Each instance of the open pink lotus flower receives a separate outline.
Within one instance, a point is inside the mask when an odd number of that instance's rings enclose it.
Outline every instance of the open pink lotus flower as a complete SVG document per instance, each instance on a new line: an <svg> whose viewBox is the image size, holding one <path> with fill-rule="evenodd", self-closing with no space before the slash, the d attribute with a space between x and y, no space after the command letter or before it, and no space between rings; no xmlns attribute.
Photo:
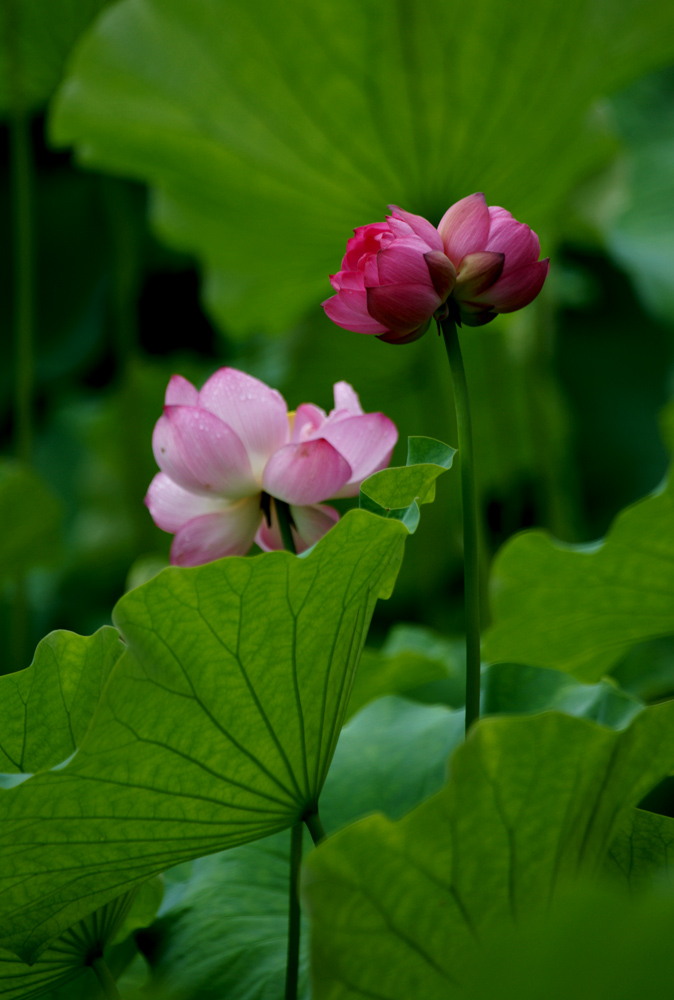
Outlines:
<svg viewBox="0 0 674 1000"><path fill-rule="evenodd" d="M349 239L341 270L329 279L337 294L322 303L327 315L338 325L359 333L372 334L390 343L407 343L423 336L433 315L446 305L457 322L477 327L494 319L498 313L513 312L527 305L539 294L549 270L549 258L539 262L540 245L537 235L526 225L518 222L503 208L487 206L484 195L480 193L462 199L447 210L436 230L426 219L391 205L387 221L363 226Z"/></svg>
<svg viewBox="0 0 674 1000"><path fill-rule="evenodd" d="M303 404L291 415L281 394L245 373L225 366L208 379L200 391L180 375L173 375L166 390L164 413L155 426L153 441L154 456L162 471L155 476L144 500L157 526L175 535L171 549L171 563L186 566L197 565L228 555L247 553L255 540L265 551L283 548L274 499L289 503L296 547L299 553L317 542L339 518L338 511L320 502L330 498L356 496L363 480L387 465L398 436L395 425L382 413L365 414L352 387L344 381L334 384L335 408L328 414L314 404Z"/></svg>

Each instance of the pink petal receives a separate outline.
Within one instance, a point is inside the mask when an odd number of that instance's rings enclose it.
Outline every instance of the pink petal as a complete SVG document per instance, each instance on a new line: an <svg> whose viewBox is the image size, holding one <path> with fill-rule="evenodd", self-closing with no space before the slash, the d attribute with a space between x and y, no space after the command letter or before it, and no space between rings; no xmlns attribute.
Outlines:
<svg viewBox="0 0 674 1000"><path fill-rule="evenodd" d="M301 404L295 412L291 434L291 443L297 443L308 439L314 436L327 420L327 416L321 408L312 404Z"/></svg>
<svg viewBox="0 0 674 1000"><path fill-rule="evenodd" d="M174 374L169 381L165 396L165 406L178 405L183 405L196 406L198 402L199 391L186 379L180 375Z"/></svg>
<svg viewBox="0 0 674 1000"><path fill-rule="evenodd" d="M230 555L245 555L252 545L263 514L260 505L260 495L244 499L230 506L221 513L214 513L194 518L182 527L176 534L171 547L171 564L183 566L195 566Z"/></svg>
<svg viewBox="0 0 674 1000"><path fill-rule="evenodd" d="M330 279L332 287L338 292L343 289L359 291L364 291L365 287L365 280L363 271L340 271Z"/></svg>
<svg viewBox="0 0 674 1000"><path fill-rule="evenodd" d="M382 413L371 413L360 416L354 416L334 422L328 422L323 429L323 436L348 461L352 471L349 480L335 496L357 496L361 482L374 472L387 466L398 437L397 429L394 423Z"/></svg>
<svg viewBox="0 0 674 1000"><path fill-rule="evenodd" d="M312 504L335 496L350 479L352 472L348 461L326 440L321 438L296 444L289 444L280 449L270 458L263 475L263 489L272 496L291 504Z"/></svg>
<svg viewBox="0 0 674 1000"><path fill-rule="evenodd" d="M399 284L375 287L367 289L367 301L369 314L389 330L399 333L407 334L424 323L441 304L441 300L432 285L406 284Z"/></svg>
<svg viewBox="0 0 674 1000"><path fill-rule="evenodd" d="M513 312L529 304L539 293L547 276L549 268L549 258L545 260L528 264L501 277L494 285L481 295L474 298L475 302L487 304L497 311L502 313Z"/></svg>
<svg viewBox="0 0 674 1000"><path fill-rule="evenodd" d="M490 221L489 213L483 193L477 193L463 199L451 206L444 215L438 227L444 246L444 251L457 268L463 258L466 254L485 249L489 233Z"/></svg>
<svg viewBox="0 0 674 1000"><path fill-rule="evenodd" d="M465 256L461 262L454 295L457 300L471 299L493 286L504 271L505 254L486 251L479 251Z"/></svg>
<svg viewBox="0 0 674 1000"><path fill-rule="evenodd" d="M403 345L414 341L421 338L425 333L430 325L430 317L426 322L419 327L407 333L394 332L390 331L385 334L379 335L378 338L384 342L399 345Z"/></svg>
<svg viewBox="0 0 674 1000"><path fill-rule="evenodd" d="M496 210L490 207L490 228L486 250L505 254L505 263L503 273L507 275L510 271L518 269L524 265L538 261L540 246L537 234L527 226L514 220L510 214L502 209Z"/></svg>
<svg viewBox="0 0 674 1000"><path fill-rule="evenodd" d="M233 429L242 442L247 452L254 474L259 478L269 457L289 440L289 428L286 403L281 394L254 377L232 368L224 367L217 371L205 384L199 394L200 405L211 411Z"/></svg>
<svg viewBox="0 0 674 1000"><path fill-rule="evenodd" d="M407 241L399 240L391 244L389 248L379 252L375 258L378 277L378 281L371 283L379 285L404 284L418 283L424 285L432 285L431 276L423 255L429 251L421 240L414 239ZM365 274L366 287L370 282L367 267Z"/></svg>
<svg viewBox="0 0 674 1000"><path fill-rule="evenodd" d="M435 290L443 303L452 291L456 282L456 270L453 264L445 254L441 251L432 250L424 255L424 259L428 269L431 280Z"/></svg>
<svg viewBox="0 0 674 1000"><path fill-rule="evenodd" d="M432 250L443 250L443 244L442 239L437 229L427 220L423 217L405 211L394 205L389 205L388 207L394 219L398 219L406 223L416 235L420 237L428 246Z"/></svg>
<svg viewBox="0 0 674 1000"><path fill-rule="evenodd" d="M221 511L225 508L227 502L220 497L198 494L185 490L174 482L169 476L162 472L154 476L144 500L156 525L164 531L175 533L185 524L196 517Z"/></svg>
<svg viewBox="0 0 674 1000"><path fill-rule="evenodd" d="M259 491L259 485L253 474L246 450L236 433L215 415L201 407L183 406L168 406L155 426L152 443L155 458L161 470L186 490L203 494L218 494L232 499L246 496Z"/></svg>
<svg viewBox="0 0 674 1000"><path fill-rule="evenodd" d="M357 270L364 256L378 252L382 248L382 244L391 234L387 222L369 224L358 228L354 230L354 236L347 241L346 251L341 267L346 270Z"/></svg>
<svg viewBox="0 0 674 1000"><path fill-rule="evenodd" d="M350 414L354 416L364 415L358 395L350 384L345 381L341 381L334 384L333 391L335 407L331 414L338 410L346 410Z"/></svg>
<svg viewBox="0 0 674 1000"><path fill-rule="evenodd" d="M364 334L376 334L385 333L388 328L371 317L367 310L367 293L363 291L340 291L338 294L323 302L322 305L328 317L338 325L348 330Z"/></svg>
<svg viewBox="0 0 674 1000"><path fill-rule="evenodd" d="M339 513L332 507L322 504L309 506L290 506L290 512L295 524L291 529L297 552L301 553L314 544L339 520ZM265 519L256 534L255 541L264 551L272 551L284 549L274 503L271 508L272 526L268 526Z"/></svg>

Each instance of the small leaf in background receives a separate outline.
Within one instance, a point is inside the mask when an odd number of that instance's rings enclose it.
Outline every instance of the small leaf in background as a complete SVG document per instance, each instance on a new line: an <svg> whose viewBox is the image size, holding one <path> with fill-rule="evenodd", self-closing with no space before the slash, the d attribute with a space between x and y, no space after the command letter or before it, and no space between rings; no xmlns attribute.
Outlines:
<svg viewBox="0 0 674 1000"><path fill-rule="evenodd" d="M621 512L603 541L591 546L565 546L539 531L523 532L505 545L494 562L491 585L493 625L486 635L483 650L487 660L509 660L566 671L585 681L598 680L636 643L674 633L674 536L671 529L674 517L674 492L671 483L658 492Z"/></svg>
<svg viewBox="0 0 674 1000"><path fill-rule="evenodd" d="M435 481L439 475L451 468L456 450L439 441L425 437L409 437L408 442L408 454L406 467L384 469L369 477L360 487L359 504L361 508L384 517L402 521L410 533L415 533L420 518L419 505L435 500Z"/></svg>
<svg viewBox="0 0 674 1000"><path fill-rule="evenodd" d="M644 710L625 731L616 732L557 713L483 720L450 760L450 781L444 790L394 824L378 815L361 821L326 841L307 859L304 886L311 919L313 984L316 1000L338 1000L371 994L387 1000L402 1000L421 995L430 1000L445 998L473 972L491 935L500 933L503 925L550 906L551 899L566 882L596 874L601 869L618 823L655 783L674 768L674 702Z"/></svg>
<svg viewBox="0 0 674 1000"><path fill-rule="evenodd" d="M118 892L179 862L254 840L291 826L316 805L339 736L358 659L377 597L389 593L400 564L406 531L400 523L352 510L302 560L282 551L250 559L232 557L189 570L171 568L120 599L113 615L128 648L116 665L84 742L66 767L36 775L15 788L0 792L5 865L0 876L0 924L6 945L28 960L71 923Z"/></svg>
<svg viewBox="0 0 674 1000"><path fill-rule="evenodd" d="M5 1000L32 1000L76 979L78 982L70 987L72 996L84 986L85 995L99 995L96 980L89 966L91 958L106 952L106 960L112 966L118 966L120 957L128 963L135 952L135 947L125 949L124 956L120 947L136 929L148 926L154 919L162 900L163 888L159 880L153 880L120 896L71 927L47 948L33 965L27 965L19 961L12 953L0 948L0 999Z"/></svg>
<svg viewBox="0 0 674 1000"><path fill-rule="evenodd" d="M457 709L465 703L465 643L461 640L449 640L437 633L419 626L397 625L391 629L382 648L377 650L366 646L362 654L349 702L347 719L354 715L366 704L385 695L403 695L425 702L446 704Z"/></svg>
<svg viewBox="0 0 674 1000"><path fill-rule="evenodd" d="M527 713L555 710L593 721L610 728L619 729L626 727L643 708L644 702L622 690L613 681L603 680L594 685L584 684L557 670L504 663L490 664L483 672L481 715Z"/></svg>
<svg viewBox="0 0 674 1000"><path fill-rule="evenodd" d="M447 206L478 189L541 232L550 229L568 192L578 180L604 161L611 147L602 128L593 127L588 113L596 100L665 61L674 52L672 10L656 0L634 4L582 0L504 5L497 0L476 0L468 14L462 4L442 0L382 6L373 0L301 0L290 7L281 0L252 0L243 7L232 0L125 0L98 20L78 52L55 107L51 130L57 144L74 144L81 160L96 168L144 180L155 187L155 225L170 243L192 251L208 269L206 299L222 326L242 332L260 328L282 332L329 292L327 275L336 271L349 230L381 217L383 207L392 202L437 222ZM269 231L297 237L269 240ZM263 273L265 294L258 294Z"/></svg>
<svg viewBox="0 0 674 1000"><path fill-rule="evenodd" d="M33 109L45 103L59 84L67 56L79 36L109 0L5 0L1 29L3 33L0 48L0 115L19 105L25 109Z"/></svg>
<svg viewBox="0 0 674 1000"><path fill-rule="evenodd" d="M0 581L23 574L34 567L47 565L58 556L61 536L61 504L35 472L17 462L6 459L0 462Z"/></svg>
<svg viewBox="0 0 674 1000"><path fill-rule="evenodd" d="M39 643L32 665L18 672L0 677L0 771L7 773L31 773L53 767L64 762L79 747L100 699L103 688L115 664L125 648L116 629L104 627L92 636L84 637L68 632L53 632Z"/></svg>

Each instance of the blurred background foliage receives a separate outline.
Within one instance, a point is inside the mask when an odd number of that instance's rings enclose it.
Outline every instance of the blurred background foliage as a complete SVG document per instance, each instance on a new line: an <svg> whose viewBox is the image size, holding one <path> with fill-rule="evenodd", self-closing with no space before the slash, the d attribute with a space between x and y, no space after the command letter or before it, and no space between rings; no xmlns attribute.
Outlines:
<svg viewBox="0 0 674 1000"><path fill-rule="evenodd" d="M279 0L5 0L0 63L2 261L0 268L0 443L6 458L0 474L0 670L26 667L37 638L57 626L88 634L106 621L118 596L166 562L170 538L155 528L141 500L155 470L150 442L168 378L177 371L199 383L223 363L243 368L281 389L290 408L309 400L330 408L333 382L352 382L367 410L384 410L399 426L401 464L409 434L425 434L456 444L449 375L435 334L400 349L331 326L319 308L353 227L381 218L390 202L438 221L448 204L478 189L536 229L553 264L545 291L530 308L462 336L474 410L485 572L501 543L523 527L542 526L567 543L600 538L619 509L659 485L668 464L658 414L671 395L674 330L674 10L659 0L476 1L467 7L456 0L298 0L290 5ZM458 478L448 475L409 546L396 592L378 611L370 641L378 646L395 620L420 624L456 638L463 628ZM32 286L21 289L20 254L33 263ZM20 333L25 300L33 304L28 332ZM7 512L19 504L23 535ZM21 251L21 232L33 237Z"/></svg>

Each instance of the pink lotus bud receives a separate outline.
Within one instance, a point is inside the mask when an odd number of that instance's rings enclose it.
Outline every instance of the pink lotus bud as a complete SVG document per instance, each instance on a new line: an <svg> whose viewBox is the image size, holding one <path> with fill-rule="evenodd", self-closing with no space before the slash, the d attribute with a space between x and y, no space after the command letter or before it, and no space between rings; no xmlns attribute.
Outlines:
<svg viewBox="0 0 674 1000"><path fill-rule="evenodd" d="M196 565L231 554L245 554L255 541L265 550L284 548L274 501L288 503L295 543L298 553L317 542L339 518L338 512L320 502L332 497L356 495L363 480L388 464L398 434L394 424L381 413L364 414L354 389L343 381L334 386L335 408L328 414L312 404L303 404L291 415L282 396L255 378L230 368L221 368L205 384L200 392L182 377L173 375L166 392L164 413L156 425L152 441L155 457L162 471L155 476L144 499L157 526L175 535L171 549L171 562L178 565Z"/></svg>
<svg viewBox="0 0 674 1000"><path fill-rule="evenodd" d="M488 208L483 194L476 194L460 200L445 213L437 230L426 220L393 206L385 222L360 227L349 241L340 272L329 279L337 294L322 303L327 315L338 325L356 332L375 335L389 343L407 343L422 336L434 314L447 307L458 322L477 327L490 321L500 312L512 312L530 303L541 289L548 272L549 260L539 261L539 239L529 227L516 221L504 208Z"/></svg>

